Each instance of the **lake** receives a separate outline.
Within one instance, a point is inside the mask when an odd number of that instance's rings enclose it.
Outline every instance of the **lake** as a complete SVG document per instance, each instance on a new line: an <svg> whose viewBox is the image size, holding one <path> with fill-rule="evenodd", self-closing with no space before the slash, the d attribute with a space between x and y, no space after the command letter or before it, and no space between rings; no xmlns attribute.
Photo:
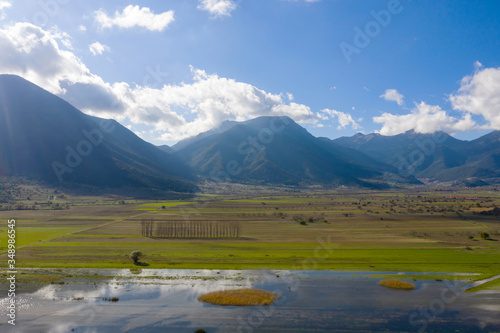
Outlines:
<svg viewBox="0 0 500 333"><path fill-rule="evenodd" d="M438 332L483 332L500 331L500 291L482 291L474 293L463 293L470 285L457 274L450 274L450 281L420 280L412 281L416 288L410 291L389 289L379 285L382 275L399 274L388 272L286 271L164 270L145 269L123 270L106 270L76 269L69 272L64 284L50 284L33 291L17 294L17 323L15 327L6 324L6 299L2 299L0 332L192 332L201 328L209 332ZM265 307L224 307L200 303L197 298L204 293L217 290L249 287L263 289L278 293L282 296L275 304Z"/></svg>

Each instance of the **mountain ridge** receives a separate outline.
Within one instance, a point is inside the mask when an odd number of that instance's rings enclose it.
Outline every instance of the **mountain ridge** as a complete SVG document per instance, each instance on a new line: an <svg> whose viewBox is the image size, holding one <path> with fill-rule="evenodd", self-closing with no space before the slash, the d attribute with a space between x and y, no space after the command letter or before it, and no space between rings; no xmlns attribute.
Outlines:
<svg viewBox="0 0 500 333"><path fill-rule="evenodd" d="M218 127L181 141L173 146L156 146L143 140L114 120L107 120L85 114L62 99L15 75L0 75L0 174L4 176L32 177L55 183L62 182L115 187L125 186L158 188L182 192L196 191L196 181L212 180L256 184L269 184L347 186L384 188L390 183L422 184L415 178L459 184L500 183L500 131L495 131L471 141L458 140L443 132L424 134L411 131L393 136L384 136L377 133L353 135L332 140L324 137L316 137L287 116L264 116L241 122L225 121Z"/></svg>
<svg viewBox="0 0 500 333"><path fill-rule="evenodd" d="M18 76L12 75L0 75L0 138L2 145L0 152L0 170L4 176L23 176L41 179L51 183L70 182L101 186L119 187L124 186L134 186L159 188L180 191L191 191L196 188L191 181L194 177L186 166L171 155L166 154L150 143L144 141L114 120L106 120L84 114L62 99ZM105 126L100 125L105 122Z"/></svg>
<svg viewBox="0 0 500 333"><path fill-rule="evenodd" d="M247 182L296 184L319 183L334 185L369 186L377 186L375 180L381 182L384 172L390 171L391 167L376 161L361 153L315 137L288 117L277 117L263 116L233 125L225 131L213 134L191 143L175 153L200 174L206 177L212 177L216 175L223 175L227 179ZM373 163L360 163L360 156ZM347 158L349 154L358 158Z"/></svg>
<svg viewBox="0 0 500 333"><path fill-rule="evenodd" d="M418 178L423 178L434 181L462 183L471 179L488 179L496 183L500 177L500 131L494 131L474 140L469 141L459 140L443 132L438 132L431 134L423 134L411 131L393 136L383 136L379 134L373 134L364 135L359 133L350 137L343 137L333 140L339 144L360 151L376 159L381 162L391 164L405 174L413 175Z"/></svg>

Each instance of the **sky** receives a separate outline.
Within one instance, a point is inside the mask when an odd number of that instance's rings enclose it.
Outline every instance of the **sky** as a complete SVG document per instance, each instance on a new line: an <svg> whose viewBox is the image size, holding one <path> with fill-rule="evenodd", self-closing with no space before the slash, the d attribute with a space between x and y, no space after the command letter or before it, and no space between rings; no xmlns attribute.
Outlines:
<svg viewBox="0 0 500 333"><path fill-rule="evenodd" d="M393 135L413 130L424 134L442 130L459 138L471 140L500 127L500 0L463 1L451 0L430 1L394 0L135 0L86 1L66 0L0 0L0 73L19 75L66 100L87 114L115 119L144 139L155 144L171 144L215 127L225 120L244 120L266 115L289 116L315 135L333 138L352 135L358 132Z"/></svg>

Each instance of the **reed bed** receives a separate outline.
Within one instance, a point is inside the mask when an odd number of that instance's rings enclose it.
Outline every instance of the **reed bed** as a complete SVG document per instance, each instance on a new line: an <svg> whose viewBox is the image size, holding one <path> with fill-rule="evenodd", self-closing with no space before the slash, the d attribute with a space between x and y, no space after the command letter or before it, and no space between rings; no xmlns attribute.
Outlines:
<svg viewBox="0 0 500 333"><path fill-rule="evenodd" d="M238 289L236 290L227 290L211 292L203 295L198 298L199 301L215 305L230 306L257 306L262 305L266 306L271 304L278 299L278 294L258 289Z"/></svg>
<svg viewBox="0 0 500 333"><path fill-rule="evenodd" d="M396 289L411 290L415 288L415 284L403 281L397 280L382 280L381 282L380 280L380 285L383 286L394 289Z"/></svg>

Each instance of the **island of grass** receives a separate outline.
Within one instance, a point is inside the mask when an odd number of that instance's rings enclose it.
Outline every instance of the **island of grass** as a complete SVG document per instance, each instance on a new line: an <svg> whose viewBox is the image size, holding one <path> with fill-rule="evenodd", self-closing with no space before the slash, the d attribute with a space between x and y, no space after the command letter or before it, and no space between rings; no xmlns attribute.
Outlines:
<svg viewBox="0 0 500 333"><path fill-rule="evenodd" d="M199 301L214 305L229 306L268 306L278 299L279 296L275 293L257 289L250 289L245 289L227 290L211 292L203 295L198 298Z"/></svg>
<svg viewBox="0 0 500 333"><path fill-rule="evenodd" d="M415 288L415 284L403 281L397 280L383 280L378 283L382 286L394 289L396 289L411 290Z"/></svg>

